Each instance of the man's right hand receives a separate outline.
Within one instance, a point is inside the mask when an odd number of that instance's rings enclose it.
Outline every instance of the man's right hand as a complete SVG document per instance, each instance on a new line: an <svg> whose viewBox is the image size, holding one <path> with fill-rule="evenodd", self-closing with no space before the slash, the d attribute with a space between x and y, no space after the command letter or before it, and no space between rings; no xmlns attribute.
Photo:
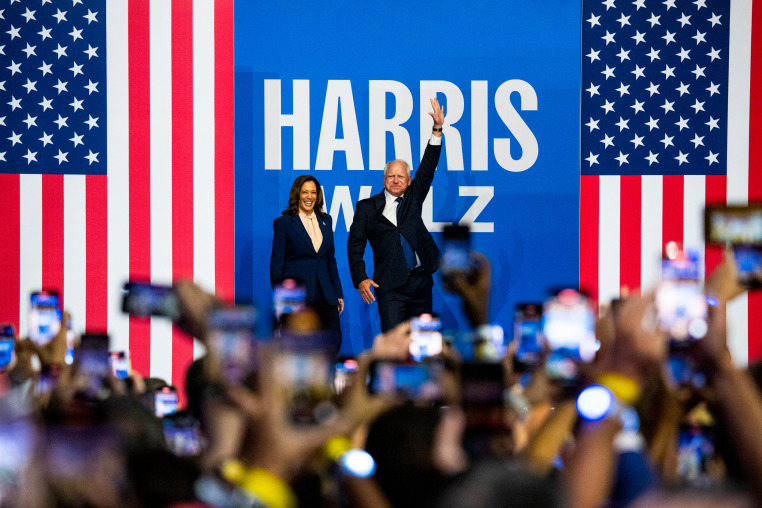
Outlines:
<svg viewBox="0 0 762 508"><path fill-rule="evenodd" d="M380 286L370 279L365 279L358 285L358 289L362 298L365 303L369 304L375 301L375 297L371 289L371 285L376 288Z"/></svg>

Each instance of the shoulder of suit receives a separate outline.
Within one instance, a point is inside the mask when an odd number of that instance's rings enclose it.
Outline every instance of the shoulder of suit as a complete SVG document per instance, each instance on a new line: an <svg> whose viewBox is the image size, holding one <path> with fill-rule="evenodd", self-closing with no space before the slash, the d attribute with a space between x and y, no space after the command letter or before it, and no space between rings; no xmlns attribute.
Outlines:
<svg viewBox="0 0 762 508"><path fill-rule="evenodd" d="M294 219L294 216L286 215L282 215L274 219L273 223L274 225L279 224L284 224L288 223Z"/></svg>
<svg viewBox="0 0 762 508"><path fill-rule="evenodd" d="M380 200L384 202L386 201L386 198L385 189L382 189L381 192L380 192L369 197L359 201L358 203L363 202L371 203L375 201L376 200Z"/></svg>

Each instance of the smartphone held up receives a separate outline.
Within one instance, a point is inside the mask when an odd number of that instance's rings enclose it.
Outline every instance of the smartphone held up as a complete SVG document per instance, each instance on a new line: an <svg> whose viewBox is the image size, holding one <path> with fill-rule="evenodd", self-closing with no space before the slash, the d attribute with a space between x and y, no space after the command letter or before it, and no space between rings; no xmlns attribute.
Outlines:
<svg viewBox="0 0 762 508"><path fill-rule="evenodd" d="M112 372L112 362L109 347L110 340L107 334L84 333L80 339L79 354L77 360L78 384L80 393L89 400L103 400L109 396L111 388L110 379Z"/></svg>
<svg viewBox="0 0 762 508"><path fill-rule="evenodd" d="M44 345L51 341L60 331L61 320L62 316L57 292L44 290L31 293L30 298L30 304L28 316L28 331L30 340L39 345Z"/></svg>
<svg viewBox="0 0 762 508"><path fill-rule="evenodd" d="M0 372L8 368L13 360L16 336L14 326L9 323L4 324L0 324Z"/></svg>
<svg viewBox="0 0 762 508"><path fill-rule="evenodd" d="M232 306L217 309L211 312L208 318L208 329L207 346L209 350L210 367L214 372L214 377L221 377L225 383L234 384L241 384L247 376L256 371L258 367L258 344L256 340L255 331L257 312L252 306Z"/></svg>
<svg viewBox="0 0 762 508"><path fill-rule="evenodd" d="M542 331L542 303L522 303L516 305L514 315L514 334L513 339L517 345L514 360L514 369L518 372L531 372L540 365L545 347L545 340Z"/></svg>
<svg viewBox="0 0 762 508"><path fill-rule="evenodd" d="M686 249L674 242L669 242L666 246L662 261L662 280L656 289L655 300L659 326L668 333L672 341L696 340L704 337L707 331L707 302L698 278L701 269L698 251Z"/></svg>
<svg viewBox="0 0 762 508"><path fill-rule="evenodd" d="M138 281L129 281L124 284L122 291L122 311L132 316L147 318L153 316L166 317L175 321L180 317L179 303L173 287Z"/></svg>
<svg viewBox="0 0 762 508"><path fill-rule="evenodd" d="M428 314L423 314L411 320L411 334L412 342L409 348L410 354L414 360L419 361L426 357L435 356L441 354L443 349L443 337L441 332L442 324L439 317Z"/></svg>
<svg viewBox="0 0 762 508"><path fill-rule="evenodd" d="M546 372L549 378L564 385L574 385L579 380L581 363L588 363L593 360L600 345L595 335L595 321L593 309L586 297L573 289L563 289L555 296L545 302L542 313L543 336L547 343L549 351L546 358Z"/></svg>
<svg viewBox="0 0 762 508"><path fill-rule="evenodd" d="M466 277L468 281L473 281L477 273L478 265L471 248L470 228L466 225L450 225L443 228L443 245L440 271L443 283L447 286L452 286L454 279L461 276Z"/></svg>
<svg viewBox="0 0 762 508"><path fill-rule="evenodd" d="M444 365L438 361L429 361L422 363L391 360L374 360L370 366L368 384L369 393L404 402L423 403L432 403L443 399L442 377L444 372Z"/></svg>
<svg viewBox="0 0 762 508"><path fill-rule="evenodd" d="M173 414L177 412L179 408L179 402L177 390L174 386L165 386L155 392L154 397L154 411L157 417L161 418L167 415Z"/></svg>
<svg viewBox="0 0 762 508"><path fill-rule="evenodd" d="M695 342L704 338L708 331L708 306L707 299L700 281L701 265L698 251L684 248L676 242L667 242L662 261L662 280L656 288L655 302L657 325L668 336L668 354L666 362L666 373L671 384L675 386L703 386L705 382L704 376L697 367L692 350Z"/></svg>
<svg viewBox="0 0 762 508"><path fill-rule="evenodd" d="M273 359L273 379L277 386L277 392L287 410L290 422L296 426L307 426L316 425L326 421L336 413L337 409L333 399L335 389L333 376L335 367L332 355L318 349L313 350L284 348L275 353Z"/></svg>
<svg viewBox="0 0 762 508"><path fill-rule="evenodd" d="M738 271L738 281L740 285L748 289L757 289L762 288L762 204L751 204L749 205L720 205L708 206L705 210L705 242L709 244L730 246L733 251Z"/></svg>

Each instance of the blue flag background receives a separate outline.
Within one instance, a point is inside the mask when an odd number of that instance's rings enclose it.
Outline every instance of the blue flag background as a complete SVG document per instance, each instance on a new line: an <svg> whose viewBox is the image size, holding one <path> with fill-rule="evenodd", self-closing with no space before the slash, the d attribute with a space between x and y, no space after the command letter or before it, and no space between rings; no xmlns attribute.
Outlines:
<svg viewBox="0 0 762 508"><path fill-rule="evenodd" d="M314 4L308 3L237 2L235 16L235 173L236 298L270 308L269 270L273 221L286 206L292 180L309 171L325 189L326 209L334 218L336 254L347 306L341 318L345 353L356 353L367 347L379 329L376 304L365 305L351 284L346 257L347 233L357 200L382 191L382 164L395 158L410 158L415 168L430 130L429 99L435 91L447 114L444 149L432 187L430 217L423 216L439 245L443 223L473 223L472 247L491 258L493 291L491 318L509 326L516 302L542 300L551 287L578 286L580 38L581 15L579 4L560 1L494 3L481 7L448 0L433 6L399 2ZM441 313L446 328L456 329L465 325L457 299L443 292L437 279L434 291L434 310ZM369 275L373 271L370 246L365 252Z"/></svg>

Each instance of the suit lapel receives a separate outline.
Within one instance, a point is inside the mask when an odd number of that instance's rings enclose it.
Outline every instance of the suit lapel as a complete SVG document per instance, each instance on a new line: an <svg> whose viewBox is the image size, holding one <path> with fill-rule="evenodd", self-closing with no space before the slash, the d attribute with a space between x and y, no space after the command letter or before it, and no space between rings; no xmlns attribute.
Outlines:
<svg viewBox="0 0 762 508"><path fill-rule="evenodd" d="M328 240L330 232L328 222L323 218L316 216L316 219L320 229L322 236L322 241L318 253L319 254L324 251L327 247Z"/></svg>
<svg viewBox="0 0 762 508"><path fill-rule="evenodd" d="M315 252L314 247L312 241L307 232L302 222L300 217L297 215L296 217L292 217L291 225L294 230L299 238L301 238L312 252Z"/></svg>
<svg viewBox="0 0 762 508"><path fill-rule="evenodd" d="M383 190L378 194L374 198L374 202L376 210L377 221L383 222L387 224L392 227L394 227L394 224L386 218L383 214L386 203L386 198Z"/></svg>

